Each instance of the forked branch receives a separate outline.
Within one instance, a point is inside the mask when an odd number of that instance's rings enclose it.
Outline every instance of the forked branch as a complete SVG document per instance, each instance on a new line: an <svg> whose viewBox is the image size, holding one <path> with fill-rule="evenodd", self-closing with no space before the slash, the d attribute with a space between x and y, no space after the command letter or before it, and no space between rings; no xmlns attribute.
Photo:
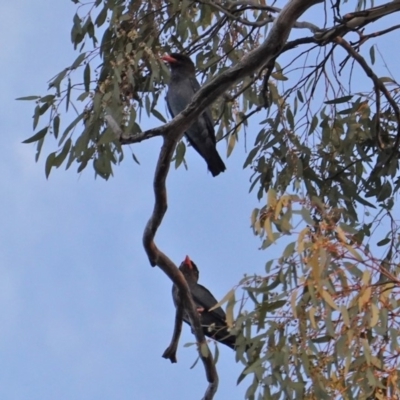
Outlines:
<svg viewBox="0 0 400 400"><path fill-rule="evenodd" d="M212 80L211 82L199 90L188 107L170 122L160 127L149 130L140 135L141 141L149 135L154 136L162 135L164 140L157 164L154 180L154 189L155 201L153 211L144 231L143 244L151 265L159 267L173 282L178 287L183 307L187 311L196 340L199 345L199 353L205 369L209 384L203 400L212 400L218 388L218 376L211 353L206 343L196 308L193 302L189 288L185 279L174 263L158 248L154 241L156 233L162 221L167 209L167 199L166 180L169 170L172 156L178 142L182 137L184 132L199 115L218 97L224 94L233 84L261 68L278 55L286 42L294 22L308 9L322 0L292 0L281 12L275 22L265 42L256 49L249 53L237 64ZM132 143L138 141L138 135L127 136L122 134L122 130L115 123L112 117L108 115L107 120L111 128L121 139L123 143ZM180 331L180 326L176 326L171 344L164 354L173 362ZM181 323L177 314L177 324Z"/></svg>

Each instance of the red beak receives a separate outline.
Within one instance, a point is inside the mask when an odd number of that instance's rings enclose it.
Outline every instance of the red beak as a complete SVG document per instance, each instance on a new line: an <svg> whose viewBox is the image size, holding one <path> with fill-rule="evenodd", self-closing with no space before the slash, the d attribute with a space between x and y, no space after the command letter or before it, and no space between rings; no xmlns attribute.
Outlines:
<svg viewBox="0 0 400 400"><path fill-rule="evenodd" d="M191 270L193 267L191 261L189 257L190 256L186 256L184 261L185 265L187 265Z"/></svg>
<svg viewBox="0 0 400 400"><path fill-rule="evenodd" d="M167 55L162 56L161 59L162 60L169 63L176 63L177 61L176 59L167 54Z"/></svg>

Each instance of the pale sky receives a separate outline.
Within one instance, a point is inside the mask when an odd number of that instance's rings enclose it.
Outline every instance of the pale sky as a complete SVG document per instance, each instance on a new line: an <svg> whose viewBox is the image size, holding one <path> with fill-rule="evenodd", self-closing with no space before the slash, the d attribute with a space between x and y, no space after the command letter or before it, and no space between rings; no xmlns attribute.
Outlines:
<svg viewBox="0 0 400 400"><path fill-rule="evenodd" d="M39 0L34 2L18 1L0 3L0 12L3 17L0 33L3 38L0 71L2 78L1 102L2 116L0 124L3 137L0 161L3 192L0 202L0 360L0 398L7 400L116 400L201 399L207 384L202 363L189 370L197 355L193 347L185 348L183 344L194 341L189 329L185 324L178 352L178 364L172 364L161 357L171 338L174 316L170 281L159 269L150 267L141 242L142 233L153 206L152 178L162 139L156 138L131 147L142 163L136 166L126 148L124 163L114 170L116 176L107 182L99 178L95 180L91 166L78 176L76 163L67 171L53 169L48 181L43 173L46 150L55 151L55 143L49 140L38 163L34 162L35 146L20 143L32 135L33 102L14 101L17 97L46 94L47 81L77 58L70 41L70 31L76 6L70 1ZM265 262L281 254L281 249L272 246L265 252L258 250L260 243L250 228L250 215L253 208L260 206L254 193L248 194L250 172L242 169L245 157L242 138L232 156L226 160L226 143L220 143L218 147L228 170L214 179L208 172L204 162L191 148L186 151L189 170L172 168L168 179L169 210L156 239L159 246L179 265L187 253L200 268L200 281L219 299L238 282L244 274L263 273ZM243 367L235 362L235 352L221 345L218 366L220 384L217 399L241 399L251 379L246 379L238 388L235 381ZM399 65L398 51L390 62ZM249 147L254 143L249 129ZM166 114L164 105L157 108ZM260 130L256 125L254 135Z"/></svg>

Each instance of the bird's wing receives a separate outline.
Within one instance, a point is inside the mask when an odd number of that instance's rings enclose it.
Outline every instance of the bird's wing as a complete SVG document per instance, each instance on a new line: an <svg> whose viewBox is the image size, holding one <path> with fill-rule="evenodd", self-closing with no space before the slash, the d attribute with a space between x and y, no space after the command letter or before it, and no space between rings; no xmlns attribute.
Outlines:
<svg viewBox="0 0 400 400"><path fill-rule="evenodd" d="M218 302L209 290L201 285L197 284L191 288L193 299L198 306L203 307L207 311L218 303ZM221 324L226 325L226 313L221 309L223 308L219 307L209 312L214 316L220 320Z"/></svg>
<svg viewBox="0 0 400 400"><path fill-rule="evenodd" d="M216 143L214 127L214 122L212 116L211 111L209 107L207 107L203 113L202 115L206 124L207 130L211 133L210 137L212 140L215 145ZM200 85L195 77L194 78L190 78L191 85L193 90L193 93L195 93L200 89Z"/></svg>
<svg viewBox="0 0 400 400"><path fill-rule="evenodd" d="M176 117L175 116L170 106L168 99L168 94L166 98L166 102L168 110L168 111L172 118Z"/></svg>

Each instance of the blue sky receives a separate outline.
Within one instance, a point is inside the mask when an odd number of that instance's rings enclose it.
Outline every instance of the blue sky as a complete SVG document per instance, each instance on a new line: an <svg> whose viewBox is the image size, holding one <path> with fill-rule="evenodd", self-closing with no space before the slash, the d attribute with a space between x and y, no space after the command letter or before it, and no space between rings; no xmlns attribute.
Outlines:
<svg viewBox="0 0 400 400"><path fill-rule="evenodd" d="M0 3L3 19L0 29L3 38L0 71L2 78L1 104L2 116L0 123L3 139L0 158L3 193L0 202L0 357L0 398L10 400L47 400L198 399L203 395L206 385L202 364L189 369L196 357L194 347L184 348L183 344L194 340L186 325L178 352L178 365L160 358L171 338L174 315L170 282L159 269L150 267L141 243L142 232L153 206L152 178L161 141L157 138L132 147L142 164L137 167L126 150L126 159L108 182L95 178L90 167L78 176L75 165L69 171L53 170L48 181L44 173L44 157L36 165L33 145L22 145L22 141L32 135L33 102L16 102L15 97L46 93L47 81L76 58L69 37L76 5L69 1L40 0L33 2L17 1ZM265 261L281 254L279 248L271 246L266 253L258 250L260 242L250 230L250 212L258 205L255 194L248 194L249 172L242 169L245 156L242 142L226 162L227 171L216 178L207 173L204 161L190 148L187 154L189 169L171 170L169 178L169 210L157 237L157 243L178 265L187 253L200 267L200 281L219 299L240 280L244 273L263 273ZM220 386L217 398L240 399L246 388L246 380L237 388L235 382L243 366L234 362L234 352L220 345L219 375ZM398 52L389 59L392 67L399 65ZM225 160L225 143L219 143L219 150ZM54 143L49 143L48 149L54 150Z"/></svg>
<svg viewBox="0 0 400 400"><path fill-rule="evenodd" d="M1 98L2 110L1 185L3 189L0 211L2 226L0 236L0 398L9 400L134 399L144 400L201 398L207 385L201 363L192 370L188 369L197 357L194 347L184 348L183 344L194 340L186 325L178 352L178 364L171 364L160 356L168 345L172 333L174 316L170 282L158 268L151 268L141 244L142 232L153 206L152 178L161 141L157 138L132 147L142 164L138 167L132 160L127 148L125 162L115 170L115 177L106 182L95 178L91 168L78 175L74 164L69 171L53 170L48 181L44 173L44 157L36 164L34 160L35 147L20 143L32 134L33 103L13 100L18 97L34 94L45 94L47 81L76 58L69 40L75 6L71 1L44 0L29 2L20 1L1 3L0 10L4 18L0 31L3 37L0 71L3 78ZM169 210L157 237L158 244L178 265L188 253L199 266L201 282L219 299L240 280L244 273L262 272L265 261L271 257L258 250L259 242L250 229L250 212L258 205L254 194L248 194L249 173L242 170L244 150L235 151L226 162L228 170L216 178L207 173L205 163L192 149L188 149L189 171L172 169L169 178ZM235 385L242 367L234 362L235 355L230 349L220 345L219 375L221 380L218 398L242 398L247 385ZM219 151L225 160L225 143L219 143ZM51 140L47 149L54 150Z"/></svg>

